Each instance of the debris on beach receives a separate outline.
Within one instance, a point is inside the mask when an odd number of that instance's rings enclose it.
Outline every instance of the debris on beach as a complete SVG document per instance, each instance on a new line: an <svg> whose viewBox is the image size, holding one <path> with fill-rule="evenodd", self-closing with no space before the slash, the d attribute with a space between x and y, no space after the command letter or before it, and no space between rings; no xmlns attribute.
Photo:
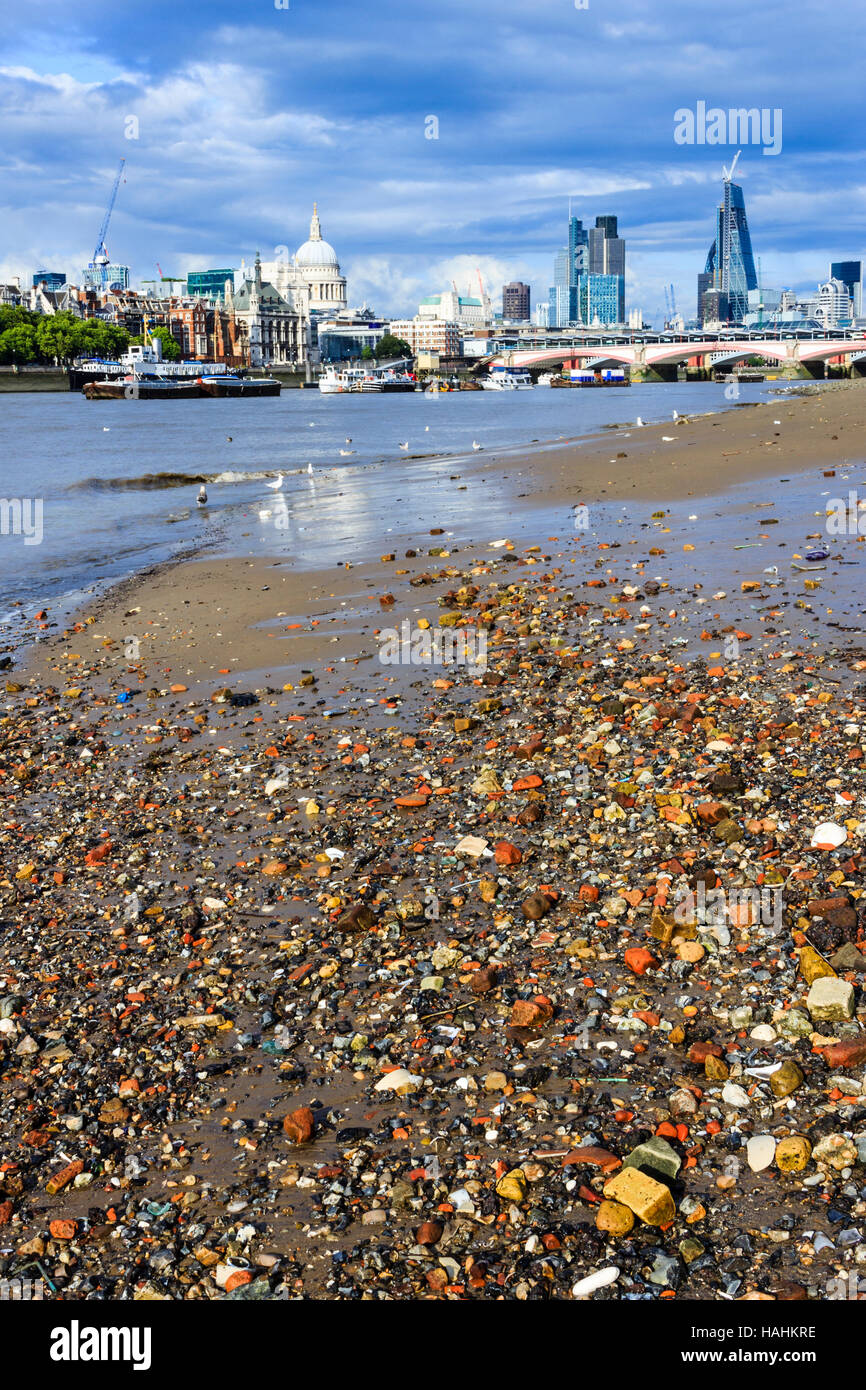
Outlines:
<svg viewBox="0 0 866 1390"><path fill-rule="evenodd" d="M55 680L8 685L2 732L5 874L0 883L0 1276L39 1270L62 1298L824 1299L866 1261L864 976L866 960L864 724L856 692L822 684L821 658L811 649L764 666L745 657L686 660L664 632L670 598L640 571L565 565L555 555L497 540L477 558L454 555L429 581L443 619L487 634L487 662L479 671L414 668L402 686L372 667L267 689L119 671L107 653L67 663ZM415 579L381 586L395 612L419 599Z"/></svg>

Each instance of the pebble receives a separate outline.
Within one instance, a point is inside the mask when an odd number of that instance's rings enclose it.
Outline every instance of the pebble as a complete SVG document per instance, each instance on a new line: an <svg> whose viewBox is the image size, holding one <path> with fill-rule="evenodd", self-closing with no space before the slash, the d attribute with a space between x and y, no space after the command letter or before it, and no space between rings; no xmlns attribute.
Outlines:
<svg viewBox="0 0 866 1390"><path fill-rule="evenodd" d="M775 639L779 656L721 662L710 635L703 663L672 642L670 612L695 596L658 585L665 558L618 546L567 553L552 543L535 553L427 557L410 594L490 634L488 669L469 678L417 668L407 682L345 663L312 685L261 682L252 704L178 669L135 682L86 650L53 685L7 692L2 728L7 874L0 887L0 1113L5 1145L0 1187L0 1278L38 1256L65 1300L301 1298L664 1298L782 1297L781 1288L824 1287L858 1248L866 1170L863 1089L864 800L866 775L859 697L823 681L821 652L794 632ZM623 623L649 606L654 629L622 641ZM846 831L835 851L810 843L825 822ZM781 926L764 911L778 890ZM759 634L759 609L740 619Z"/></svg>
<svg viewBox="0 0 866 1390"><path fill-rule="evenodd" d="M772 1135L758 1135L750 1138L747 1142L746 1149L748 1164L753 1172L760 1172L768 1168L773 1164L776 1153L776 1142Z"/></svg>

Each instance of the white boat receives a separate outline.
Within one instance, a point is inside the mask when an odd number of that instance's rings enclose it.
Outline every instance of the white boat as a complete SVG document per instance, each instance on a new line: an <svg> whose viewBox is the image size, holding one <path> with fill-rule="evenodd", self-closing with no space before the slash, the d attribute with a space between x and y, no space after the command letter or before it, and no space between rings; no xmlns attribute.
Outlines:
<svg viewBox="0 0 866 1390"><path fill-rule="evenodd" d="M356 392L360 390L362 381L368 376L368 372L363 368L351 367L338 368L334 366L329 366L319 379L318 386L320 392L328 394L350 392Z"/></svg>
<svg viewBox="0 0 866 1390"><path fill-rule="evenodd" d="M537 385L550 387L556 374L552 372L545 372L539 376Z"/></svg>
<svg viewBox="0 0 866 1390"><path fill-rule="evenodd" d="M485 390L506 390L535 389L528 369L495 366L489 376L483 379L481 384Z"/></svg>

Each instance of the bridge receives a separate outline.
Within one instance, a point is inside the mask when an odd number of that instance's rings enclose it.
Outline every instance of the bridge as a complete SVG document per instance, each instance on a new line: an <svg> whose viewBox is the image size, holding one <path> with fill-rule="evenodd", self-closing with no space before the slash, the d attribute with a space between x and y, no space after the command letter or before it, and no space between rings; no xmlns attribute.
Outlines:
<svg viewBox="0 0 866 1390"><path fill-rule="evenodd" d="M476 364L476 368L497 365L525 368L548 368L567 364L577 367L628 367L633 380L640 380L651 372L665 373L687 363L713 370L736 365L755 356L778 365L782 375L792 377L815 373L814 368L836 358L844 359L844 365L858 372L866 367L866 337L861 333L789 334L747 332L741 336L729 335L644 336L602 335L583 336L557 343L517 343L513 346L503 345Z"/></svg>

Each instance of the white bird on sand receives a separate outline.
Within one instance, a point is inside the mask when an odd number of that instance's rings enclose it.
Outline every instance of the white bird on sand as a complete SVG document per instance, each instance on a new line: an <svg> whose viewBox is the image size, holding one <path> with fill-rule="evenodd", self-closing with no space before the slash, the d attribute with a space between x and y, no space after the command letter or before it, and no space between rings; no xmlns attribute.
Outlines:
<svg viewBox="0 0 866 1390"><path fill-rule="evenodd" d="M763 573L773 575L778 575L778 566L770 566L764 568Z"/></svg>
<svg viewBox="0 0 866 1390"><path fill-rule="evenodd" d="M282 473L280 472L275 480L266 482L266 486L271 489L276 491L282 488L284 479Z"/></svg>
<svg viewBox="0 0 866 1390"><path fill-rule="evenodd" d="M473 450L477 451L482 449L484 447L478 442L473 439L472 446Z"/></svg>
<svg viewBox="0 0 866 1390"><path fill-rule="evenodd" d="M637 427L643 427L644 423L641 418L642 417L638 416L635 423Z"/></svg>
<svg viewBox="0 0 866 1390"><path fill-rule="evenodd" d="M674 442L674 437L668 436L662 436L662 442Z"/></svg>
<svg viewBox="0 0 866 1390"><path fill-rule="evenodd" d="M103 432L110 432L110 427L103 427Z"/></svg>
<svg viewBox="0 0 866 1390"><path fill-rule="evenodd" d="M308 474L313 475L313 467L312 462L309 462L306 470Z"/></svg>
<svg viewBox="0 0 866 1390"><path fill-rule="evenodd" d="M204 506L207 504L208 498L205 486L203 484L200 488L197 498L197 506Z"/></svg>
<svg viewBox="0 0 866 1390"><path fill-rule="evenodd" d="M409 445L407 440L407 442L399 442L399 448L402 450L408 450Z"/></svg>
<svg viewBox="0 0 866 1390"><path fill-rule="evenodd" d="M672 418L675 422L679 417L679 416L678 412L674 409L672 412Z"/></svg>
<svg viewBox="0 0 866 1390"><path fill-rule="evenodd" d="M350 456L355 455L356 451L348 449L344 449L340 448L339 452L341 456Z"/></svg>

